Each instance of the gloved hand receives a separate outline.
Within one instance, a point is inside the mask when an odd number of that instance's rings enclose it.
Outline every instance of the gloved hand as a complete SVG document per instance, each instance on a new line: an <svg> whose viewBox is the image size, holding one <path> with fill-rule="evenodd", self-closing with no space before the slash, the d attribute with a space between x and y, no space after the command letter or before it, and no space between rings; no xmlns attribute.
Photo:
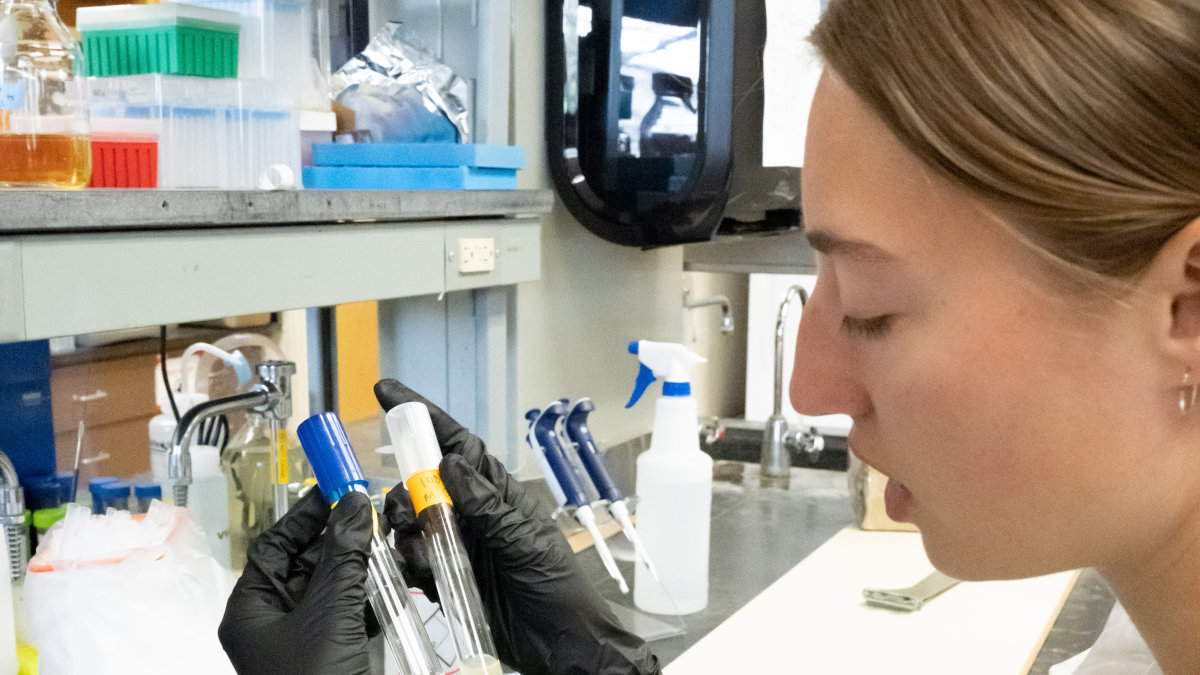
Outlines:
<svg viewBox="0 0 1200 675"><path fill-rule="evenodd" d="M333 510L315 488L292 507L284 517L255 540L247 553L247 564L230 597L217 635L238 673L369 674L370 670L367 647L366 598L367 559L372 532L372 507L366 496L354 492L344 496Z"/></svg>
<svg viewBox="0 0 1200 675"><path fill-rule="evenodd" d="M580 573L573 553L565 537L533 495L508 473L500 461L486 453L484 443L439 408L395 380L385 379L375 385L375 395L385 410L413 400L427 404L444 457L439 468L444 485L453 502L459 525L501 661L525 675L619 675L660 673L659 663L641 639L625 630L597 592ZM433 577L407 490L400 484L387 495L385 513L406 564L405 580L419 585L427 594L434 591Z"/></svg>

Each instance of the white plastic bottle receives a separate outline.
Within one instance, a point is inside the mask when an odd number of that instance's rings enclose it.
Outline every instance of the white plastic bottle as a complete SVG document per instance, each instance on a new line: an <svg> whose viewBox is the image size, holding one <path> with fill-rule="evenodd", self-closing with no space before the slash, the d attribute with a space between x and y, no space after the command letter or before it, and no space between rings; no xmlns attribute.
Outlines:
<svg viewBox="0 0 1200 675"><path fill-rule="evenodd" d="M205 445L195 445L190 448L193 470L193 481L189 489L188 509L193 519L203 528L213 556L219 564L227 569L231 568L230 515L227 480L221 466L220 451L217 447Z"/></svg>
<svg viewBox="0 0 1200 675"><path fill-rule="evenodd" d="M699 447L697 406L690 393L689 373L691 366L705 360L679 344L639 341L630 345L630 351L638 355L642 365L631 406L657 374L664 377L663 395L658 399L650 448L639 456L637 463L637 527L647 553L657 569L661 584L640 564L635 566L634 603L640 610L658 614L691 614L707 607L713 459Z"/></svg>

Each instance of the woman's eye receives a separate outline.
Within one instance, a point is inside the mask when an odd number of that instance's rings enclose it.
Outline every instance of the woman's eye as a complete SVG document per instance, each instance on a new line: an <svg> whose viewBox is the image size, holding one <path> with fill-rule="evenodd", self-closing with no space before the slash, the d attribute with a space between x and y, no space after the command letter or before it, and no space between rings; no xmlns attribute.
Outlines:
<svg viewBox="0 0 1200 675"><path fill-rule="evenodd" d="M842 328L852 335L865 338L880 338L885 336L891 328L893 315L880 315L875 317L863 318L857 318L849 316L845 316L842 321Z"/></svg>

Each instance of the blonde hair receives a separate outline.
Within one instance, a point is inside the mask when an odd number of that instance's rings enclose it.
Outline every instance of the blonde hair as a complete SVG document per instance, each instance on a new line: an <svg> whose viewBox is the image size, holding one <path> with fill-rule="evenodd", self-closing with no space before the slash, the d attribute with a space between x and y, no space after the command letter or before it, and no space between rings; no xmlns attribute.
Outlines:
<svg viewBox="0 0 1200 675"><path fill-rule="evenodd" d="M1137 279L1167 239L1200 215L1200 2L1187 0L833 0L811 39L828 64L886 123L899 139L928 165L983 197L1018 234L1041 251L1065 277L1074 281L1128 284Z"/></svg>

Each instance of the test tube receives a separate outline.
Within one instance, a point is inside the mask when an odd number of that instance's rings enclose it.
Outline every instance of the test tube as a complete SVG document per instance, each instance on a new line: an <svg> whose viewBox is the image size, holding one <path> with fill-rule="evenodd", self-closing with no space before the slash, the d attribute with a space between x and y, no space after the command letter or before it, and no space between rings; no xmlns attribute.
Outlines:
<svg viewBox="0 0 1200 675"><path fill-rule="evenodd" d="M380 532L377 514L372 507L373 531L368 560L367 594L392 656L402 675L441 675L440 661L408 592L407 587ZM349 491L368 493L360 465L340 420L335 413L327 412L312 416L299 425L297 433L314 472L320 489L327 501L334 505Z"/></svg>
<svg viewBox="0 0 1200 675"><path fill-rule="evenodd" d="M501 675L502 669L485 615L473 572L457 528L451 500L443 485L438 468L442 455L427 407L422 402L410 402L393 407L385 416L397 463L409 492L428 552L442 611L446 617L458 656L462 675Z"/></svg>

